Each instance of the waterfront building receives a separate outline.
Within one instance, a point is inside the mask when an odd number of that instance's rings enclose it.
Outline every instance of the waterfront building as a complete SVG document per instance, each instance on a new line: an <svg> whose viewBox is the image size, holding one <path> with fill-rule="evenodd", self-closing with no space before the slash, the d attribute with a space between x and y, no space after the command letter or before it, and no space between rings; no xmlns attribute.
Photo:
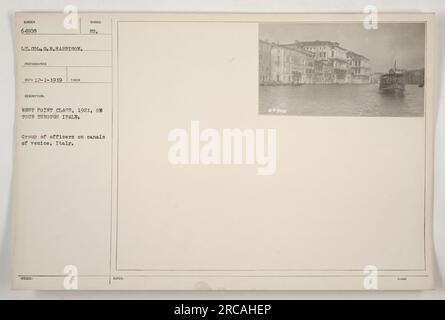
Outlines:
<svg viewBox="0 0 445 320"><path fill-rule="evenodd" d="M266 84L271 82L271 64L272 66L271 53L273 45L273 44L270 43L266 41L260 40L259 43L259 80L260 84Z"/></svg>
<svg viewBox="0 0 445 320"><path fill-rule="evenodd" d="M371 75L370 62L368 58L364 56L351 51L347 52L348 63L350 67L351 77L351 83L371 83Z"/></svg>
<svg viewBox="0 0 445 320"><path fill-rule="evenodd" d="M315 56L313 53L306 51L302 48L291 45L285 45L280 46L291 55L293 59L291 65L294 81L294 83L314 83L314 78Z"/></svg>
<svg viewBox="0 0 445 320"><path fill-rule="evenodd" d="M271 51L271 78L272 83L293 84L312 83L313 79L314 58L312 53L296 48L291 48L281 45L273 45Z"/></svg>
<svg viewBox="0 0 445 320"><path fill-rule="evenodd" d="M347 83L351 82L350 70L347 58L347 54L348 50L340 46L338 42L326 41L322 41L316 40L314 41L295 41L294 46L298 46L307 51L314 53L315 59L319 61L325 61L326 64L331 67L332 71L331 78L330 82L335 83Z"/></svg>
<svg viewBox="0 0 445 320"><path fill-rule="evenodd" d="M314 82L312 83L320 84L324 84L333 83L334 81L334 74L333 67L332 63L327 60L315 60L314 65Z"/></svg>
<svg viewBox="0 0 445 320"><path fill-rule="evenodd" d="M340 46L339 42L325 41L298 41L288 44L278 44L260 40L259 45L259 78L260 84L291 84L314 83L318 84L337 83L369 83L371 79L369 59L364 56L355 53Z"/></svg>

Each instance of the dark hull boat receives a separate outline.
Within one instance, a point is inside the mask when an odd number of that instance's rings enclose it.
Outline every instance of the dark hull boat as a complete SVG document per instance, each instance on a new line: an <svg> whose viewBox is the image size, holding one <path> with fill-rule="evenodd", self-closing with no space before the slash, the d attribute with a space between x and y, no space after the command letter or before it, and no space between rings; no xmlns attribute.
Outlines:
<svg viewBox="0 0 445 320"><path fill-rule="evenodd" d="M383 93L403 93L405 89L405 84L404 73L400 71L397 70L395 65L394 69L389 70L389 72L385 74L383 74L380 78L379 90Z"/></svg>

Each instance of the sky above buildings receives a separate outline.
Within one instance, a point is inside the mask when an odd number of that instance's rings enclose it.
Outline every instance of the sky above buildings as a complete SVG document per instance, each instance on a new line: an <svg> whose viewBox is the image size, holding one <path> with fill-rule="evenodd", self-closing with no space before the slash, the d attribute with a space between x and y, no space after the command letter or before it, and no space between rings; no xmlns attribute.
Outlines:
<svg viewBox="0 0 445 320"><path fill-rule="evenodd" d="M362 23L295 23L291 24L275 23L260 24L259 31L259 39L282 44L294 42L296 40L302 41L321 40L339 42L341 46L347 49L363 55L370 59L371 66L374 72L385 72L392 68L396 59L397 61L397 66L404 69L415 69L424 68L425 32L425 27L423 23L386 23L380 22L377 29L368 30L364 28Z"/></svg>

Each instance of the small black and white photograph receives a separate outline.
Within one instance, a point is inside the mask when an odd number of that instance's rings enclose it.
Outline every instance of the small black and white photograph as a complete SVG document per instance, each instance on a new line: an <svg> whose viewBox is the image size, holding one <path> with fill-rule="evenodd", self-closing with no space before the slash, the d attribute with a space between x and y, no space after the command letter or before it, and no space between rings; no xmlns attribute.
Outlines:
<svg viewBox="0 0 445 320"><path fill-rule="evenodd" d="M418 22L398 23L386 22L378 23L375 28L365 28L364 23L263 23L259 25L259 115L323 116L414 117L424 117L425 52L425 24Z"/></svg>

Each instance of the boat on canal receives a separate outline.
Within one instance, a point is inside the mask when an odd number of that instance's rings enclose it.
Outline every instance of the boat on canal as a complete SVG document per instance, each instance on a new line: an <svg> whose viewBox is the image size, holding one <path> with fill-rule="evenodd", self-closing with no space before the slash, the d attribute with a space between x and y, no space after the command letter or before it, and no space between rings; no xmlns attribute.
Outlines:
<svg viewBox="0 0 445 320"><path fill-rule="evenodd" d="M404 72L397 69L396 62L393 69L390 69L388 73L384 74L380 77L379 87L379 91L383 93L399 94L403 94L405 89L405 85Z"/></svg>

